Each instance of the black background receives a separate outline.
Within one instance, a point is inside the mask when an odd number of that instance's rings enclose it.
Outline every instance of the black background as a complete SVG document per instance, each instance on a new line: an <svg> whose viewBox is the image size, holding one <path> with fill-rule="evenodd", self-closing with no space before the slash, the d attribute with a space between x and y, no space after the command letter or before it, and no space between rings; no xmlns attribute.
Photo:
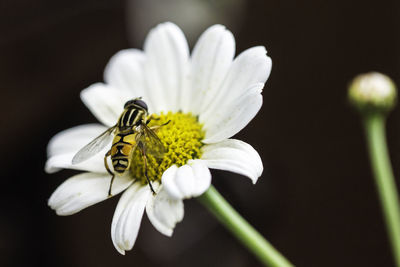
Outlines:
<svg viewBox="0 0 400 267"><path fill-rule="evenodd" d="M373 70L384 72L400 83L399 28L400 5L393 1L248 1L244 7L239 26L232 30L236 39L238 52L255 45L265 45L273 61L272 73L264 91L264 105L254 120L235 137L252 144L259 152L264 162L264 173L254 187L247 178L221 171L213 171L213 183L244 217L297 266L393 266L392 260L366 153L362 130L358 116L349 106L346 99L347 84L356 74ZM177 227L172 239L158 233L144 216L137 242L133 250L121 257L113 247L110 236L111 220L118 198L103 202L72 216L58 217L46 204L48 198L59 184L74 173L70 170L51 175L43 172L47 141L60 130L96 120L79 100L79 92L91 84L102 80L103 70L109 58L119 50L132 46L127 34L126 1L13 1L2 0L0 4L0 88L1 92L0 119L1 166L0 223L0 266L260 266L259 262L245 249L195 200L185 201L185 218ZM400 177L400 114L397 108L388 119L388 139L396 177ZM138 48L143 41L137 38Z"/></svg>

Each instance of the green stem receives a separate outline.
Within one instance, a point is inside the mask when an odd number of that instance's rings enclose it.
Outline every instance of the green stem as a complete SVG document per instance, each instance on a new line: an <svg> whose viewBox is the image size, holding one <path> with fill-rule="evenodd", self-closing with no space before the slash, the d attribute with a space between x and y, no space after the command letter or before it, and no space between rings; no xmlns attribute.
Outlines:
<svg viewBox="0 0 400 267"><path fill-rule="evenodd" d="M378 192L388 233L392 248L393 255L397 266L400 267L400 213L398 195L387 148L385 132L385 115L380 113L370 113L365 116L364 124L366 132L369 153L375 180Z"/></svg>
<svg viewBox="0 0 400 267"><path fill-rule="evenodd" d="M283 267L294 266L281 254L266 240L238 213L233 209L230 205L219 193L212 185L202 196L199 197L200 202L208 208L211 213L215 215L218 220L238 239L253 253L257 256L260 261L266 266Z"/></svg>

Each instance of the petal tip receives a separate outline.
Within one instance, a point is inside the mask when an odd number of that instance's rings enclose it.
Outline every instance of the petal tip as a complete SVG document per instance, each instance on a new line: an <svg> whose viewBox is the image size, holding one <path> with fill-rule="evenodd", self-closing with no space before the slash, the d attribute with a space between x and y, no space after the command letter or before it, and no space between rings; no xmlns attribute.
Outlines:
<svg viewBox="0 0 400 267"><path fill-rule="evenodd" d="M126 254L125 250L124 250L120 248L115 247L117 248L116 249L121 255L125 256L125 252Z"/></svg>
<svg viewBox="0 0 400 267"><path fill-rule="evenodd" d="M222 31L227 30L225 26L221 24L215 24L211 26L205 31L210 31L212 30L215 31L213 30L218 31Z"/></svg>
<svg viewBox="0 0 400 267"><path fill-rule="evenodd" d="M179 28L176 24L170 21L168 21L158 24L160 25L168 27L174 27Z"/></svg>
<svg viewBox="0 0 400 267"><path fill-rule="evenodd" d="M165 229L165 230L163 234L169 237L171 237L173 233L173 230L171 229Z"/></svg>
<svg viewBox="0 0 400 267"><path fill-rule="evenodd" d="M55 210L57 215L60 216L67 216L72 214L61 212L63 211Z"/></svg>
<svg viewBox="0 0 400 267"><path fill-rule="evenodd" d="M254 186L257 182L259 177L251 179Z"/></svg>

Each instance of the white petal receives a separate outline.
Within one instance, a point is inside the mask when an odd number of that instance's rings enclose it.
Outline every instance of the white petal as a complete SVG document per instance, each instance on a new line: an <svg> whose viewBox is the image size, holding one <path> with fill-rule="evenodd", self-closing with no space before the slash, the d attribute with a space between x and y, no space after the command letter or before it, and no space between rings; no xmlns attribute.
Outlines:
<svg viewBox="0 0 400 267"><path fill-rule="evenodd" d="M164 188L168 193L169 195L175 199L182 199L182 195L178 187L176 186L175 181L176 174L178 170L178 167L175 165L173 165L170 167L163 173L162 178L162 183L164 187Z"/></svg>
<svg viewBox="0 0 400 267"><path fill-rule="evenodd" d="M53 173L65 168L66 169L72 169L100 173L106 173L106 170L104 166L104 156L111 147L111 143L105 146L104 149L87 160L79 164L72 164L72 159L79 150L106 130L107 128L99 124L88 124L71 128L61 132L56 135L51 139L47 148L49 157L45 166L45 171L49 173Z"/></svg>
<svg viewBox="0 0 400 267"><path fill-rule="evenodd" d="M147 204L146 208L146 212L148 217L150 221L157 230L163 234L167 236L171 236L175 227L178 222L182 221L184 214L184 208L183 201L179 199L172 199L168 193L164 190L162 185L157 189L157 193L155 196L151 196Z"/></svg>
<svg viewBox="0 0 400 267"><path fill-rule="evenodd" d="M166 171L164 173L162 177L162 183L166 191L172 198L177 199L182 199L200 196L202 194L207 190L211 183L211 174L209 170L205 164L200 160L191 160L185 165L178 168L176 166L172 166Z"/></svg>
<svg viewBox="0 0 400 267"><path fill-rule="evenodd" d="M229 171L249 177L255 184L261 175L263 170L263 165L260 157L256 150L250 145L242 141L233 139L229 139L218 143L207 145L203 147L202 161L210 168Z"/></svg>
<svg viewBox="0 0 400 267"><path fill-rule="evenodd" d="M111 142L110 145L105 147L102 151L88 159L78 164L72 164L72 158L75 156L76 152L57 155L51 157L46 161L45 168L46 173L54 173L63 169L70 169L86 171L100 173L107 173L106 169L104 165L104 156L111 146Z"/></svg>
<svg viewBox="0 0 400 267"><path fill-rule="evenodd" d="M126 250L131 250L136 240L145 207L151 193L149 189L149 186L136 182L126 190L120 199L116 208L113 218L111 228L111 235L114 246L120 253L124 255Z"/></svg>
<svg viewBox="0 0 400 267"><path fill-rule="evenodd" d="M190 111L195 114L200 114L208 105L218 92L219 87L225 77L232 62L235 52L235 41L231 32L225 29L225 27L221 25L214 25L206 30L200 37L193 50L191 60L190 80L191 85L182 92L182 105L185 112Z"/></svg>
<svg viewBox="0 0 400 267"><path fill-rule="evenodd" d="M68 129L58 133L50 140L47 149L48 157L69 153L77 152L78 150L98 136L107 129L107 128L102 125L98 124L85 124Z"/></svg>
<svg viewBox="0 0 400 267"><path fill-rule="evenodd" d="M239 97L245 94L248 89L256 84L260 83L264 84L268 78L271 70L272 62L270 58L266 55L266 51L264 47L258 46L246 50L237 57L232 64L227 75L220 88L218 93L209 104L205 108L204 113L201 114L200 121L205 124L212 122L215 117L215 112L222 111Z"/></svg>
<svg viewBox="0 0 400 267"><path fill-rule="evenodd" d="M142 51L135 49L128 49L120 51L112 57L106 67L104 74L104 78L107 84L111 85L111 87L124 91L129 98L142 97L149 107L149 112L152 113L152 109L154 105L150 103L150 99L148 95L150 92L146 87L145 79L143 70L146 57Z"/></svg>
<svg viewBox="0 0 400 267"><path fill-rule="evenodd" d="M193 198L201 195L210 187L211 183L211 174L209 168L200 160L189 160L188 165L192 167L192 170L194 174L195 179L194 183L195 185L192 194Z"/></svg>
<svg viewBox="0 0 400 267"><path fill-rule="evenodd" d="M125 102L131 98L124 91L116 89L101 83L96 83L85 89L81 91L81 98L84 103L92 113L98 120L104 124L109 127L114 126L122 112Z"/></svg>
<svg viewBox="0 0 400 267"><path fill-rule="evenodd" d="M261 94L264 83L258 83L247 89L243 95L234 99L231 103L215 111L213 119L209 121L205 124L203 129L205 130L206 134L205 139L202 141L207 144L216 143L231 137L244 128L255 116L261 108L263 99Z"/></svg>
<svg viewBox="0 0 400 267"><path fill-rule="evenodd" d="M87 207L102 201L108 198L108 192L111 179L111 176L107 174L89 173L83 173L74 176L68 179L57 188L48 201L48 205L55 210L58 215L70 215L78 212ZM116 177L112 187L113 194L115 195L126 189L133 181L127 176L123 176L121 177Z"/></svg>
<svg viewBox="0 0 400 267"><path fill-rule="evenodd" d="M177 187L180 192L182 197L180 198L190 198L191 194L194 190L194 181L195 179L194 174L191 167L187 165L182 165L184 166L179 167L176 174L174 182L175 182L175 186Z"/></svg>
<svg viewBox="0 0 400 267"><path fill-rule="evenodd" d="M180 109L179 104L180 95L184 85L184 79L187 74L189 51L187 42L183 33L174 23L166 22L159 25L150 31L146 39L144 46L144 50L147 56L144 68L147 85L151 99L150 101L154 106L155 113L162 111L176 111Z"/></svg>

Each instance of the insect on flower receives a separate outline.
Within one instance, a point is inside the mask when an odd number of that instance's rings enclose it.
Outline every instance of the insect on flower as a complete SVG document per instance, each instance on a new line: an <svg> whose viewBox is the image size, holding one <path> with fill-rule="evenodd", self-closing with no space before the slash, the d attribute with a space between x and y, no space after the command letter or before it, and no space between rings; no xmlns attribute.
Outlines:
<svg viewBox="0 0 400 267"><path fill-rule="evenodd" d="M78 151L72 159L72 164L78 164L90 158L102 150L111 140L114 133L111 149L104 155L104 164L106 169L112 176L108 192L109 198L111 195L112 185L115 178L115 174L122 175L128 170L131 164L132 154L137 147L140 151L143 159L145 169L144 174L152 192L155 193L147 173L147 152L158 158L162 158L165 152L165 148L155 132L160 127L169 123L149 127L148 124L154 117L148 115L148 108L146 103L140 97L126 102L124 106L124 110L120 116L116 124L105 131L88 144ZM110 168L107 161L107 157L111 157L114 173Z"/></svg>
<svg viewBox="0 0 400 267"><path fill-rule="evenodd" d="M191 54L183 32L173 23L165 22L152 29L146 39L143 51L136 49L125 49L113 56L105 68L104 83L96 83L81 91L81 100L102 124L85 124L62 131L51 139L48 146L48 158L45 168L46 172L53 173L66 168L83 171L64 181L53 193L47 204L61 216L71 215L121 192L111 225L111 236L113 244L119 253L123 254L133 248L138 235L144 213L158 232L171 237L176 225L184 218L184 199L199 197L210 188L212 177L210 169L217 169L237 173L247 177L255 184L263 172L263 164L258 152L250 145L232 137L246 126L262 107L262 90L271 70L272 62L264 46L252 47L235 56L235 41L231 32L221 25L215 25L203 32ZM142 96L143 100L136 97Z"/></svg>

